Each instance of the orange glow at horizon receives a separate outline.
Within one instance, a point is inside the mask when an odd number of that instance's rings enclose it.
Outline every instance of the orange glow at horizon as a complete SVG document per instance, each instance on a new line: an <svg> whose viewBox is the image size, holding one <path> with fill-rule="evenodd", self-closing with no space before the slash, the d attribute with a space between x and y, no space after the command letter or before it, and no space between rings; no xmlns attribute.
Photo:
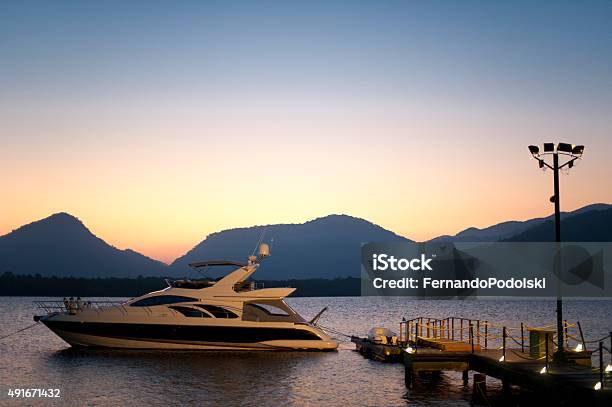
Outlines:
<svg viewBox="0 0 612 407"><path fill-rule="evenodd" d="M8 131L21 136L11 147L0 152L0 181L4 191L0 204L0 235L56 212L67 212L81 219L93 233L120 249L129 248L168 263L214 232L235 227L281 223L298 223L337 212L359 217L414 240L426 240L442 234L454 234L470 226L483 227L507 220L519 220L549 215L553 209L548 200L552 187L551 172L542 174L525 147L539 141L524 134L555 134L554 140L579 141L587 146L583 162L561 179L562 210L572 210L591 203L612 201L612 191L606 180L612 179L612 168L605 153L611 151L604 123L574 117L573 126L559 118L540 121L526 113L520 125L507 125L503 114L492 114L483 107L484 119L477 122L466 119L457 106L432 113L407 104L388 111L365 111L361 105L332 116L321 108L281 109L274 103L266 109L205 117L194 107L147 106L140 114L122 118L117 107L94 111L73 106L69 113L48 108L2 117ZM32 113L39 119L35 124L25 119ZM470 140L455 137L459 134L470 134ZM43 138L40 127L48 129ZM115 134L130 134L123 139Z"/></svg>

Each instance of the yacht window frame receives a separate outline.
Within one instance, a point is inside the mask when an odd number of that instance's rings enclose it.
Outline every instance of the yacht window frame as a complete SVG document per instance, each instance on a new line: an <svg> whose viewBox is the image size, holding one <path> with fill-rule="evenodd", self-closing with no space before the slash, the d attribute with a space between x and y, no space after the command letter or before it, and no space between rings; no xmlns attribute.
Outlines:
<svg viewBox="0 0 612 407"><path fill-rule="evenodd" d="M199 301L199 299L190 297L175 295L157 295L155 296L147 297L135 301L129 304L129 306L134 307L150 307L163 305L167 305ZM148 303L147 301L154 301L161 298L174 299L169 302Z"/></svg>
<svg viewBox="0 0 612 407"><path fill-rule="evenodd" d="M214 318L219 319L235 319L241 317L236 312L232 311L221 305L209 304L205 304L202 303L198 304L194 304L195 306L204 310L211 314ZM217 314L222 315L226 316L218 316ZM219 312L220 309L224 312ZM212 309L206 308L211 307Z"/></svg>
<svg viewBox="0 0 612 407"><path fill-rule="evenodd" d="M291 314L285 310L277 306L269 304L263 303L249 302L244 305L249 305L254 307L271 316L276 316L285 317L292 316L292 314ZM269 307L277 309L283 312L284 313L276 313L271 310L265 307Z"/></svg>
<svg viewBox="0 0 612 407"><path fill-rule="evenodd" d="M182 306L177 306L169 305L168 308L181 314L186 317L191 318L215 318L210 313L203 309L199 309L194 307ZM189 315L188 315L184 312L193 312L197 313L202 314L201 316Z"/></svg>

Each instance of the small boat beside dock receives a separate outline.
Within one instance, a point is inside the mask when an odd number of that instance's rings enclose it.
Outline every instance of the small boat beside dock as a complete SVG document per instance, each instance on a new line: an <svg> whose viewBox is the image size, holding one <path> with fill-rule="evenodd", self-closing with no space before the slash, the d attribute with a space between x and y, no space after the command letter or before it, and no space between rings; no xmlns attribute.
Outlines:
<svg viewBox="0 0 612 407"><path fill-rule="evenodd" d="M612 405L612 334L593 341L586 341L579 323L571 324L566 321L564 325L565 345L561 361L556 353L555 340L556 332L549 326L532 327L522 323L516 327L501 326L487 321L452 317L442 319L420 317L400 322L400 333L395 343L378 341L353 336L351 340L361 354L374 360L405 364L405 385L410 388L421 372L434 372L453 371L462 372L464 385L468 384L470 371L474 372L473 377L473 397L481 399L486 396L486 376L501 380L504 391L514 386L544 395L548 398L573 403L579 402L591 405Z"/></svg>
<svg viewBox="0 0 612 407"><path fill-rule="evenodd" d="M398 336L389 329L381 327L374 327L368 333L367 338L362 338L351 336L351 341L356 344L356 349L363 355L368 358L382 362L400 362L403 355L403 348L400 344Z"/></svg>

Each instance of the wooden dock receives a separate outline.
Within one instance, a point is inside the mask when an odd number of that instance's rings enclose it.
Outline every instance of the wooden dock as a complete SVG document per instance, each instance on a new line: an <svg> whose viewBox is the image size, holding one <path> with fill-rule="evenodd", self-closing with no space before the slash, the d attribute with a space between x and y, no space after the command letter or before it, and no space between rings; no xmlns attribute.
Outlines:
<svg viewBox="0 0 612 407"><path fill-rule="evenodd" d="M463 373L464 385L468 384L469 371L475 372L473 394L478 397L486 392L486 376L498 379L502 382L504 390L516 386L545 396L546 401L554 399L564 404L612 405L612 372L606 372L603 363L604 353L612 352L612 336L600 339L610 341L609 350L599 341L597 350L587 350L587 343L581 335L572 335L570 330L576 326L567 324L566 331L568 338L574 338L581 342L582 350L565 350L565 362L553 363L552 358L554 343L547 330L541 327L525 327L521 325L519 338L510 333L514 328L501 327L499 331L494 325L484 321L477 323L482 334L477 338L474 320L458 324L460 329L468 329L467 333L459 333L450 319L431 321L419 324L424 318L402 321L397 345L382 344L358 337L350 338L362 355L378 361L403 363L405 367L405 382L409 388L421 372L459 371ZM591 358L595 352L600 361L599 366L592 367ZM529 344L525 342L524 332L529 331ZM534 341L539 335L545 335L542 341ZM483 334L482 327L487 333Z"/></svg>

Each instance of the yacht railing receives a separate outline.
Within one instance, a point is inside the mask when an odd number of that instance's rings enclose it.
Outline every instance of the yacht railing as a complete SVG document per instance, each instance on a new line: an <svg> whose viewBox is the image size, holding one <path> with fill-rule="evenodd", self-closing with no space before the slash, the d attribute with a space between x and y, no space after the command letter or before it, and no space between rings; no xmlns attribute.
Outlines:
<svg viewBox="0 0 612 407"><path fill-rule="evenodd" d="M58 301L33 301L37 308L49 314L56 313L65 313L74 314L81 311L93 310L98 312L104 309L113 308L117 308L123 313L127 313L124 302L120 301L74 301L70 302Z"/></svg>

